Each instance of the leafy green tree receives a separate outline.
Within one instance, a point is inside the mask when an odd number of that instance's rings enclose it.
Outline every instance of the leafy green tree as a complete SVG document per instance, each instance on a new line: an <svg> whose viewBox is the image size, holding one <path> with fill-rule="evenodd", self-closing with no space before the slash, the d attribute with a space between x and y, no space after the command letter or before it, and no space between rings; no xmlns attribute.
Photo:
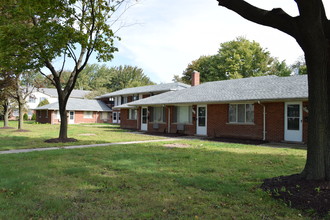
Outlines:
<svg viewBox="0 0 330 220"><path fill-rule="evenodd" d="M227 8L235 12L250 21L277 29L295 38L297 42L304 52L306 63L308 76L309 106L307 157L306 165L301 174L302 179L317 180L330 180L330 90L330 24L325 11L324 5L322 0L303 0L295 1L299 10L299 15L293 17L288 14L281 8L276 8L272 10L265 10L254 6L243 0L217 0L219 5Z"/></svg>
<svg viewBox="0 0 330 220"><path fill-rule="evenodd" d="M49 103L48 99L43 99L45 100L40 101L38 105L38 107L39 107L49 104Z"/></svg>
<svg viewBox="0 0 330 220"><path fill-rule="evenodd" d="M0 25L0 51L4 53L5 57L11 57L17 54L27 59L25 63L29 63L29 68L37 68L46 67L50 74L41 71L44 76L54 85L58 93L59 109L61 120L59 139L61 141L68 141L67 134L67 118L66 105L69 97L81 72L85 67L93 52L97 52L97 59L100 61L110 61L113 57L113 53L118 49L113 45L115 36L110 23L110 19L116 19L112 17L125 0L112 1L110 0L72 0L68 1L56 0L51 1L29 0L27 1L11 1L10 4L4 2L0 4L1 11ZM68 78L65 83L61 81L67 59L73 60L73 65ZM57 71L53 63L54 60L60 58L63 62L62 68ZM23 56L25 53L32 54L31 56Z"/></svg>
<svg viewBox="0 0 330 220"><path fill-rule="evenodd" d="M304 75L307 74L307 68L306 63L304 57L300 57L291 67L293 70L295 72L300 75Z"/></svg>
<svg viewBox="0 0 330 220"><path fill-rule="evenodd" d="M142 86L148 85L152 85L154 84L150 79L149 77L144 74L142 69L137 67L127 66L120 66L118 67L113 67L110 69L111 73L111 78L110 82L106 85L108 89L110 89L114 91L126 88Z"/></svg>
<svg viewBox="0 0 330 220"><path fill-rule="evenodd" d="M182 80L186 83L190 83L192 74L194 70L200 72L200 78L201 82L215 81L240 78L260 76L272 74L282 76L290 75L290 69L283 60L281 63L278 59L271 57L269 52L261 47L260 44L254 41L250 41L242 37L239 37L234 40L222 43L216 55L206 56L202 56L198 59L193 61L188 66L183 73Z"/></svg>
<svg viewBox="0 0 330 220"><path fill-rule="evenodd" d="M281 62L277 59L275 59L271 67L270 68L269 75L275 75L284 77L285 76L290 76L292 74L293 70L288 66L284 60Z"/></svg>
<svg viewBox="0 0 330 220"><path fill-rule="evenodd" d="M184 72L183 75L182 79L186 84L190 84L191 80L192 72L196 71L200 72L200 80L203 84L203 82L213 81L224 80L229 79L225 72L220 70L222 64L218 63L219 59L218 60L218 55L213 55L211 56L202 56L198 59L193 61L188 66Z"/></svg>

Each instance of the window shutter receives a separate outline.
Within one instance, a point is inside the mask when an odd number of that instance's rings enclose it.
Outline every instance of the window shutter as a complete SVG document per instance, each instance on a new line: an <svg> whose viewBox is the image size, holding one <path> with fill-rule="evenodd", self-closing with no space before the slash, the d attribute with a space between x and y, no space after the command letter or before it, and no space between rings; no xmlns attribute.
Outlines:
<svg viewBox="0 0 330 220"><path fill-rule="evenodd" d="M166 107L161 108L163 109L163 115L162 122L166 122Z"/></svg>
<svg viewBox="0 0 330 220"><path fill-rule="evenodd" d="M176 123L177 121L177 108L175 105L173 108L173 122Z"/></svg>
<svg viewBox="0 0 330 220"><path fill-rule="evenodd" d="M152 122L154 121L153 114L154 107L153 109L153 107L149 107L150 116L149 114L150 118L149 116L149 121Z"/></svg>

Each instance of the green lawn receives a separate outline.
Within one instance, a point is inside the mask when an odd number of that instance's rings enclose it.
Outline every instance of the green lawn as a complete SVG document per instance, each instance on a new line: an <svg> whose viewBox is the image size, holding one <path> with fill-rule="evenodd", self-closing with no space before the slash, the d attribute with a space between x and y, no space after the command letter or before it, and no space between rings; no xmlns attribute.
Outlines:
<svg viewBox="0 0 330 220"><path fill-rule="evenodd" d="M169 148L164 145L172 142L124 145L79 149L65 149L49 151L16 154L0 155L0 219L309 219L306 214L286 206L283 202L274 200L265 192L261 191L259 187L263 179L283 175L287 175L300 172L304 165L306 151L301 149L275 148L194 140L179 140L172 144L180 144L186 148ZM99 130L112 136L112 126L99 125L102 127L90 127L70 126L72 134L87 133L95 133ZM114 138L130 138L131 134L116 128ZM50 125L41 125L40 132L45 128L50 129ZM6 142L10 143L10 136L8 134ZM24 143L16 140L23 148ZM36 135L33 139L43 138ZM24 139L28 146L29 139ZM56 134L57 130L51 131Z"/></svg>
<svg viewBox="0 0 330 220"><path fill-rule="evenodd" d="M44 143L45 140L58 137L59 131L59 125L41 124L36 124L33 122L25 122L23 128L29 132L17 132L17 129L0 129L0 151L4 150L19 149L32 148L51 147L58 146L81 145L104 143L110 143L128 141L135 141L157 139L162 139L159 137L154 137L145 135L135 134L129 131L120 129L118 125L104 124L85 124L69 125L68 130L68 137L78 139L78 142L62 144L54 144ZM9 126L17 128L17 121L10 121Z"/></svg>

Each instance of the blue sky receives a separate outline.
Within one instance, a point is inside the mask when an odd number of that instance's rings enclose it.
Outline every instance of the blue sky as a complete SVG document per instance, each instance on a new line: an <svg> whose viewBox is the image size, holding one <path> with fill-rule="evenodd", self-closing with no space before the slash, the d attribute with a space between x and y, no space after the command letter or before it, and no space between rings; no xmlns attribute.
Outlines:
<svg viewBox="0 0 330 220"><path fill-rule="evenodd" d="M128 27L120 29L117 34L122 40L116 43L119 51L114 54L115 58L111 61L106 63L107 66L130 65L139 67L143 69L145 74L153 81L157 83L167 83L172 81L174 75L181 75L184 70L190 62L198 58L202 55L212 55L217 53L220 43L232 40L239 36L243 36L250 40L254 40L260 43L262 47L270 51L271 55L277 57L281 60L286 60L289 65L299 58L303 53L299 46L293 38L277 30L267 27L255 24L244 19L235 13L217 5L217 0L138 0L136 5L128 10L125 14L122 19L126 24L135 24ZM294 0L278 0L274 1L256 0L248 0L248 2L264 9L269 10L276 7L281 7L288 13L293 16L298 15L298 11ZM329 15L330 3L324 1L325 7ZM97 63L94 57L89 63Z"/></svg>

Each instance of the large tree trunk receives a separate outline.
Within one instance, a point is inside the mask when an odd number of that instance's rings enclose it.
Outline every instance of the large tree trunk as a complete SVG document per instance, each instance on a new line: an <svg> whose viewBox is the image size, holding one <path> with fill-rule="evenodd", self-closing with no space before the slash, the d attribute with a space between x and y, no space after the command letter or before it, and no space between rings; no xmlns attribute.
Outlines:
<svg viewBox="0 0 330 220"><path fill-rule="evenodd" d="M330 180L330 131L330 111L329 96L330 74L330 41L326 36L323 29L323 25L320 21L311 19L302 19L303 23L299 23L301 32L296 39L300 46L304 50L307 68L308 76L309 102L309 108L307 155L307 159L305 167L302 173L303 177L309 180Z"/></svg>
<svg viewBox="0 0 330 220"><path fill-rule="evenodd" d="M3 106L4 110L4 127L8 127L9 123L9 103L7 100Z"/></svg>
<svg viewBox="0 0 330 220"><path fill-rule="evenodd" d="M60 126L59 139L64 140L68 138L67 134L68 130L68 117L66 109L67 100L61 95L60 94L58 99L59 103L59 109L61 120Z"/></svg>
<svg viewBox="0 0 330 220"><path fill-rule="evenodd" d="M23 107L24 105L21 101L21 99L18 103L19 109L19 115L18 124L18 128L19 130L23 129Z"/></svg>

